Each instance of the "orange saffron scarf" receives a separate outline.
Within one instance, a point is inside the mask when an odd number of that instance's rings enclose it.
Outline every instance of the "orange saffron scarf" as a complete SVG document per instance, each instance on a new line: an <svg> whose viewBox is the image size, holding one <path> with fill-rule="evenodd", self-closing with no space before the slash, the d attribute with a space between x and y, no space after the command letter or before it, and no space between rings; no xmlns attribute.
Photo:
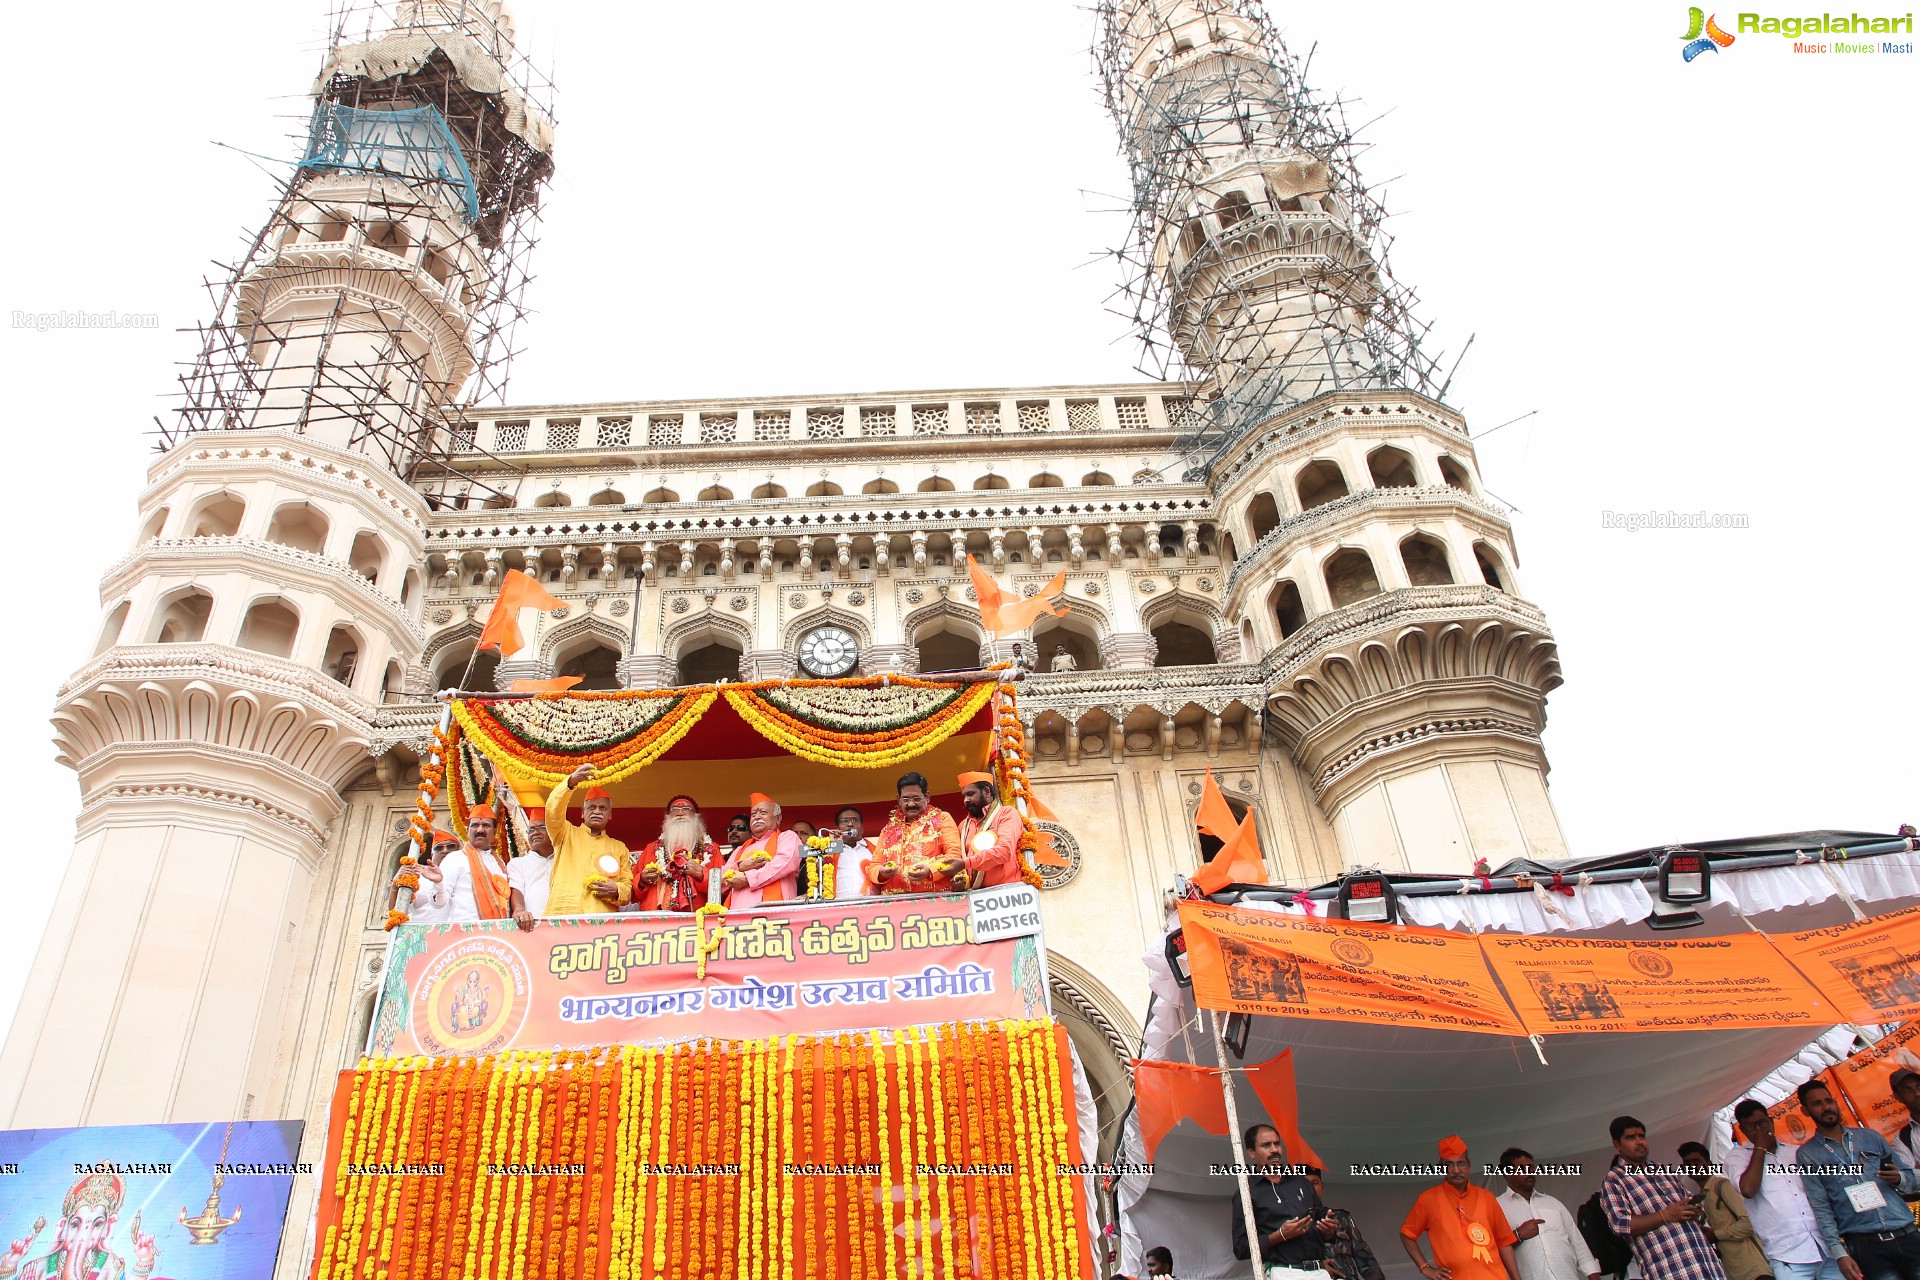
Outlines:
<svg viewBox="0 0 1920 1280"><path fill-rule="evenodd" d="M483 919L494 920L507 918L510 891L508 877L491 873L477 850L469 845L463 846L468 860L477 914Z"/></svg>

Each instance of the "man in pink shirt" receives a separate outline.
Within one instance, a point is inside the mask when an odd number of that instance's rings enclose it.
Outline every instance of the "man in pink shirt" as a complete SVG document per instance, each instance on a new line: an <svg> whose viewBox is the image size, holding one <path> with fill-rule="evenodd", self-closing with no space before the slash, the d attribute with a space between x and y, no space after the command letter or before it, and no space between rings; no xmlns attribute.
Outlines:
<svg viewBox="0 0 1920 1280"><path fill-rule="evenodd" d="M723 885L729 910L748 910L765 903L791 900L797 896L797 875L801 859L801 838L794 832L781 830L781 806L766 795L756 792L749 799L750 838L731 852L724 863Z"/></svg>

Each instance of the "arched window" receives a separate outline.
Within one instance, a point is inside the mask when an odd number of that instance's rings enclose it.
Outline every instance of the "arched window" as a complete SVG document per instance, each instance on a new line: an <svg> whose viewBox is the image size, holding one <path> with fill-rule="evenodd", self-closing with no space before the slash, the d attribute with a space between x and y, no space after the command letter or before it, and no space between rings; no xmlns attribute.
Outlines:
<svg viewBox="0 0 1920 1280"><path fill-rule="evenodd" d="M145 542L159 537L166 522L169 512L168 507L160 507L143 525L138 541Z"/></svg>
<svg viewBox="0 0 1920 1280"><path fill-rule="evenodd" d="M1340 467L1332 460L1315 460L1302 469L1296 480L1296 490L1303 511L1347 497L1350 492Z"/></svg>
<svg viewBox="0 0 1920 1280"><path fill-rule="evenodd" d="M472 642L449 648L436 665L433 686L434 690L459 689L468 692L486 692L495 690L495 673L500 661L500 651L495 648L482 649L476 657Z"/></svg>
<svg viewBox="0 0 1920 1280"><path fill-rule="evenodd" d="M990 473L977 478L973 483L972 488L977 491L1005 490L1010 488L1010 483L1006 477Z"/></svg>
<svg viewBox="0 0 1920 1280"><path fill-rule="evenodd" d="M1377 488L1402 487L1416 487L1416 482L1411 456L1399 448L1389 445L1383 445L1368 454L1368 466L1373 485Z"/></svg>
<svg viewBox="0 0 1920 1280"><path fill-rule="evenodd" d="M1414 586L1450 585L1454 580L1445 546L1437 540L1424 534L1416 534L1400 542L1400 552L1409 582Z"/></svg>
<svg viewBox="0 0 1920 1280"><path fill-rule="evenodd" d="M369 531L362 531L356 535L351 551L350 562L354 570L371 581L377 582L385 567L387 557L385 544L377 535Z"/></svg>
<svg viewBox="0 0 1920 1280"><path fill-rule="evenodd" d="M396 255L404 255L411 244L411 238L404 225L396 221L385 220L369 223L366 233L366 244Z"/></svg>
<svg viewBox="0 0 1920 1280"><path fill-rule="evenodd" d="M1223 196L1215 205L1215 212L1223 229L1229 228L1249 217L1252 211L1250 203L1246 195L1237 191L1232 191Z"/></svg>
<svg viewBox="0 0 1920 1280"><path fill-rule="evenodd" d="M227 537L236 534L245 515L245 501L237 495L223 491L200 501L189 515L186 525L189 537Z"/></svg>
<svg viewBox="0 0 1920 1280"><path fill-rule="evenodd" d="M253 602L243 620L238 639L239 647L282 658L291 658L299 630L299 617L296 611L283 600L272 597Z"/></svg>
<svg viewBox="0 0 1920 1280"><path fill-rule="evenodd" d="M715 484L701 491L697 499L702 502L725 502L732 501L734 496L732 491L720 485Z"/></svg>
<svg viewBox="0 0 1920 1280"><path fill-rule="evenodd" d="M1477 566L1483 582L1503 591L1510 590L1500 569L1500 562L1497 552L1483 542L1476 542L1473 549Z"/></svg>
<svg viewBox="0 0 1920 1280"><path fill-rule="evenodd" d="M1199 253L1206 243L1206 231L1203 221L1197 217L1190 220L1182 233L1181 245L1186 255L1190 257Z"/></svg>
<svg viewBox="0 0 1920 1280"><path fill-rule="evenodd" d="M620 506L626 503L624 493L609 487L591 495L588 501L588 506ZM647 501L677 502L679 498L676 495L664 498L656 499L650 497Z"/></svg>
<svg viewBox="0 0 1920 1280"><path fill-rule="evenodd" d="M1224 841L1207 833L1197 833L1196 838L1202 862L1212 861L1224 846ZM1243 821L1251 809L1247 804L1223 796L1230 811L1236 822Z"/></svg>
<svg viewBox="0 0 1920 1280"><path fill-rule="evenodd" d="M680 502L679 495L674 491L661 487L650 491L645 495L643 502L650 505L657 504L671 504Z"/></svg>
<svg viewBox="0 0 1920 1280"><path fill-rule="evenodd" d="M436 282L444 286L452 271L445 257L436 249L429 247L423 253L423 267Z"/></svg>
<svg viewBox="0 0 1920 1280"><path fill-rule="evenodd" d="M350 220L338 211L326 210L315 227L315 239L321 242L340 242L346 238Z"/></svg>
<svg viewBox="0 0 1920 1280"><path fill-rule="evenodd" d="M866 495L880 495L897 494L899 490L899 485L882 477L868 482L862 487L862 493Z"/></svg>
<svg viewBox="0 0 1920 1280"><path fill-rule="evenodd" d="M206 592L196 589L190 589L173 597L159 611L153 634L153 643L197 643L203 639L213 603L212 597Z"/></svg>
<svg viewBox="0 0 1920 1280"><path fill-rule="evenodd" d="M556 676L582 676L581 683L572 687L577 691L598 691L615 690L623 687L618 674L618 665L622 657L615 649L604 644L598 644L558 664Z"/></svg>
<svg viewBox="0 0 1920 1280"><path fill-rule="evenodd" d="M678 682L683 685L709 684L740 679L742 652L738 647L723 641L715 641L682 653L678 663Z"/></svg>
<svg viewBox="0 0 1920 1280"><path fill-rule="evenodd" d="M328 519L320 509L307 502L296 502L283 505L275 511L267 533L268 540L292 548L317 553L324 549L329 527Z"/></svg>
<svg viewBox="0 0 1920 1280"><path fill-rule="evenodd" d="M130 602L122 600L111 612L103 624L94 653L96 657L118 644L130 607Z"/></svg>
<svg viewBox="0 0 1920 1280"><path fill-rule="evenodd" d="M556 489L542 494L537 497L533 505L538 508L554 508L567 507L571 505L571 498L566 494Z"/></svg>
<svg viewBox="0 0 1920 1280"><path fill-rule="evenodd" d="M1097 470L1084 475L1080 482L1082 486L1111 486L1116 483L1112 476L1104 471Z"/></svg>
<svg viewBox="0 0 1920 1280"><path fill-rule="evenodd" d="M1056 488L1065 486L1062 477L1048 471L1044 471L1028 479L1027 488Z"/></svg>
<svg viewBox="0 0 1920 1280"><path fill-rule="evenodd" d="M920 482L916 489L921 492L950 492L954 490L953 482L941 476L931 476Z"/></svg>
<svg viewBox="0 0 1920 1280"><path fill-rule="evenodd" d="M1256 495L1248 508L1248 520L1253 538L1257 541L1264 537L1279 525L1280 519L1277 503L1271 494L1263 491Z"/></svg>
<svg viewBox="0 0 1920 1280"><path fill-rule="evenodd" d="M409 568L403 580L400 599L403 605L411 605L420 588L421 578L418 572Z"/></svg>
<svg viewBox="0 0 1920 1280"><path fill-rule="evenodd" d="M344 625L336 625L330 633L321 668L323 673L342 684L352 688L357 668L364 652L364 646L359 636L350 628Z"/></svg>
<svg viewBox="0 0 1920 1280"><path fill-rule="evenodd" d="M758 500L782 499L788 497L788 492L783 486L769 482L756 487L752 492L752 498Z"/></svg>
<svg viewBox="0 0 1920 1280"><path fill-rule="evenodd" d="M1283 639L1295 635L1306 623L1306 614L1300 591L1294 582L1282 579L1268 595Z"/></svg>
<svg viewBox="0 0 1920 1280"><path fill-rule="evenodd" d="M404 692L404 667L397 658L388 662L382 683L383 699L390 702L402 699Z"/></svg>
<svg viewBox="0 0 1920 1280"><path fill-rule="evenodd" d="M957 624L949 620L940 620L922 631L914 642L919 659L918 668L921 672L975 670L981 666L981 644L978 636L959 629Z"/></svg>
<svg viewBox="0 0 1920 1280"><path fill-rule="evenodd" d="M1334 607L1339 608L1381 593L1379 581L1370 558L1364 550L1349 547L1336 553L1325 562L1323 571L1330 599Z"/></svg>
<svg viewBox="0 0 1920 1280"><path fill-rule="evenodd" d="M1047 626L1036 628L1034 635L1037 670L1044 672L1055 670L1054 664L1059 646L1064 646L1074 663L1070 669L1083 671L1099 669L1102 665L1096 638L1057 622Z"/></svg>
<svg viewBox="0 0 1920 1280"><path fill-rule="evenodd" d="M1439 460L1439 469L1446 485L1472 493L1472 485L1466 468L1449 456L1442 456Z"/></svg>
<svg viewBox="0 0 1920 1280"><path fill-rule="evenodd" d="M1211 665L1219 661L1211 635L1199 628L1184 622L1170 621L1154 628L1151 634L1157 645L1154 667Z"/></svg>
<svg viewBox="0 0 1920 1280"><path fill-rule="evenodd" d="M841 486L831 481L823 480L808 487L805 496L814 497L842 496L844 491Z"/></svg>
<svg viewBox="0 0 1920 1280"><path fill-rule="evenodd" d="M514 508L515 502L513 496L505 493L496 493L485 500L482 505L482 509L491 510L502 510Z"/></svg>

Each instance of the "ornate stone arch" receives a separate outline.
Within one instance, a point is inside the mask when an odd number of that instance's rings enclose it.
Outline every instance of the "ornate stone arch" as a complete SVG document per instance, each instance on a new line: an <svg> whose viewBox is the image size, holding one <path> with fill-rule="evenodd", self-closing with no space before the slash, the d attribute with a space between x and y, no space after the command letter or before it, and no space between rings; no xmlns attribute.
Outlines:
<svg viewBox="0 0 1920 1280"><path fill-rule="evenodd" d="M625 655L630 637L628 629L592 611L587 611L577 618L570 618L550 630L541 640L539 646L540 661L545 669L554 670L561 660L559 652L584 637L602 641L618 653Z"/></svg>
<svg viewBox="0 0 1920 1280"><path fill-rule="evenodd" d="M1137 1055L1142 1034L1135 1020L1097 977L1080 965L1050 948L1047 954L1049 995L1055 1016L1065 1025L1077 1051L1098 1111L1100 1159L1111 1156L1130 1097L1131 1059Z"/></svg>
<svg viewBox="0 0 1920 1280"><path fill-rule="evenodd" d="M865 619L852 611L833 605L821 605L801 615L787 624L782 637L782 649L790 653L796 651L800 637L819 626L832 625L842 627L853 634L862 654L866 653L873 643L871 628Z"/></svg>
<svg viewBox="0 0 1920 1280"><path fill-rule="evenodd" d="M1168 616L1184 612L1204 618L1208 628L1217 640L1226 632L1224 618L1218 606L1212 600L1176 588L1164 595L1155 597L1140 609L1141 627L1148 632L1168 621L1175 620Z"/></svg>
<svg viewBox="0 0 1920 1280"><path fill-rule="evenodd" d="M743 656L754 649L752 632L745 624L709 608L709 610L675 624L661 637L661 652L663 656L676 662L689 642L696 639L724 639L737 645Z"/></svg>
<svg viewBox="0 0 1920 1280"><path fill-rule="evenodd" d="M984 625L977 606L963 598L958 600L942 597L910 612L902 622L902 637L904 642L911 645L917 642L916 633L927 624L938 620L949 619L962 624L979 636L983 649L992 642L993 638Z"/></svg>
<svg viewBox="0 0 1920 1280"><path fill-rule="evenodd" d="M444 628L429 639L417 664L430 671L434 666L437 656L446 649L477 640L483 629L483 624L474 619L470 618Z"/></svg>

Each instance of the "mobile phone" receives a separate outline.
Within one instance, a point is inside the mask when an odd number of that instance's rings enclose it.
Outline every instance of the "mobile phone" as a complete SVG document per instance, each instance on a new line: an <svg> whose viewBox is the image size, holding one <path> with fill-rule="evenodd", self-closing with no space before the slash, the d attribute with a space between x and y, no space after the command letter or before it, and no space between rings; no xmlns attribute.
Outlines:
<svg viewBox="0 0 1920 1280"><path fill-rule="evenodd" d="M1704 1201L1705 1195L1704 1191L1694 1193L1689 1199L1688 1203L1695 1205L1701 1205Z"/></svg>

